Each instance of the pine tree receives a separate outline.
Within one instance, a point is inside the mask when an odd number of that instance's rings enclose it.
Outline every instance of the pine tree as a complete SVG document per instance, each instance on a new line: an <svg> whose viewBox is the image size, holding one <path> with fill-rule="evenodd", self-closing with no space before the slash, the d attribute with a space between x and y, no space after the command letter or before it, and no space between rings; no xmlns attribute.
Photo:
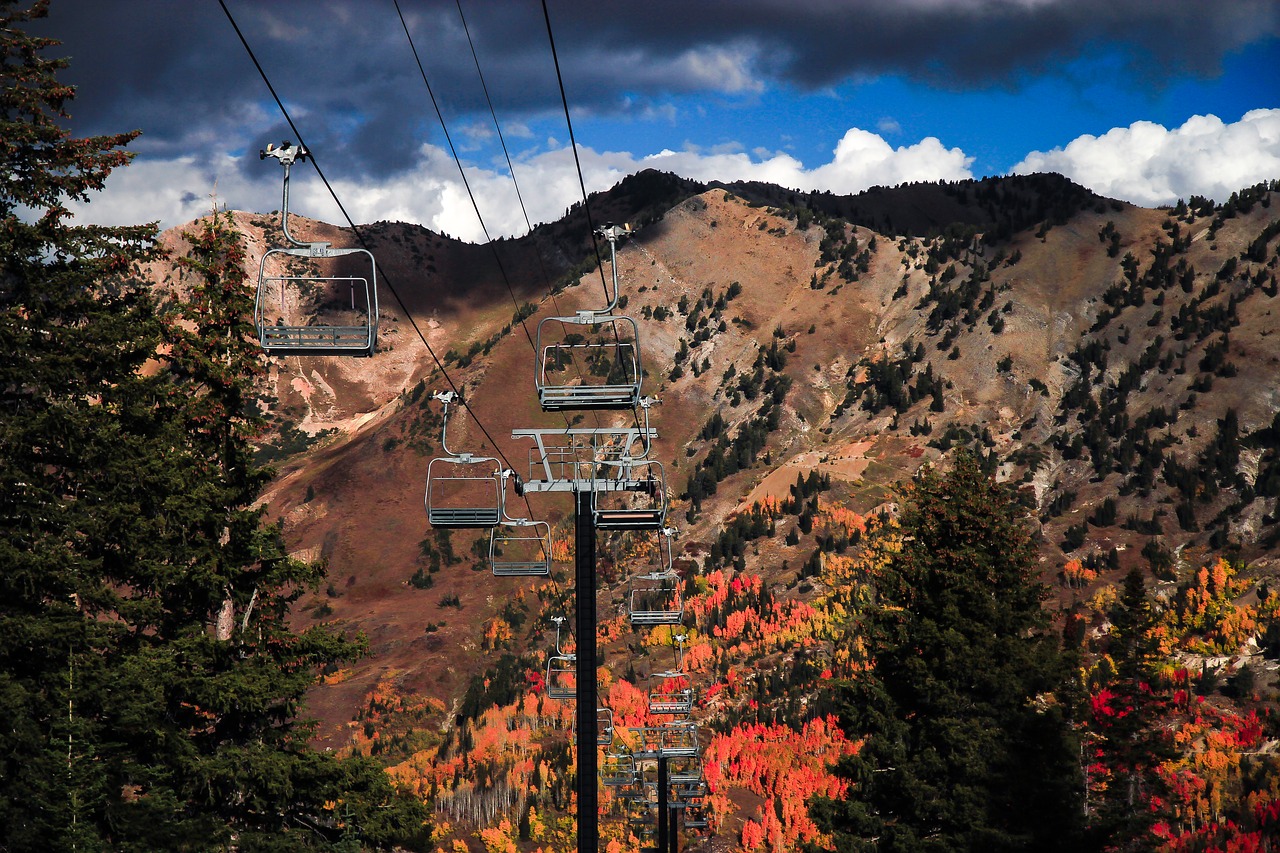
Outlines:
<svg viewBox="0 0 1280 853"><path fill-rule="evenodd" d="M89 458L106 456L123 396L160 338L144 289L129 275L153 248L154 227L104 228L71 224L66 203L86 199L127 156L122 149L137 133L74 140L59 124L72 91L54 76L67 62L40 56L53 42L24 35L19 26L45 13L44 3L25 11L0 2L0 175L0 345L0 714L6 722L0 730L0 844L10 849L101 847L88 813L99 813L112 794L98 770L99 760L86 710L105 687L103 649L121 632L110 616L111 585L81 553L104 497L96 487L105 474L88 465Z"/></svg>
<svg viewBox="0 0 1280 853"><path fill-rule="evenodd" d="M1176 756L1168 724L1169 702L1164 692L1152 688L1152 678L1161 659L1153 631L1159 620L1146 589L1142 571L1135 567L1126 574L1119 599L1109 613L1112 624L1107 650L1114 662L1115 677L1090 696L1087 738L1091 757L1088 824L1097 846L1114 849L1135 849L1133 842L1126 848L1125 840L1146 839L1155 814L1150 805L1153 798L1170 798L1157 767Z"/></svg>
<svg viewBox="0 0 1280 853"><path fill-rule="evenodd" d="M821 801L814 806L815 817L841 850L1071 850L1079 837L1079 782L1074 748L1061 702L1054 694L1065 685L1065 667L1041 606L1046 588L1037 580L1034 549L1013 496L986 476L973 456L959 454L947 475L927 469L908 488L899 526L903 544L876 581L877 604L864 616L870 671L841 686L834 701L849 735L866 739L860 752L836 767L852 784L846 801Z"/></svg>
<svg viewBox="0 0 1280 853"><path fill-rule="evenodd" d="M424 842L426 812L421 803L395 794L382 770L367 761L341 761L308 748L309 727L297 720L301 699L321 665L351 658L361 647L320 627L296 634L286 622L289 605L324 577L320 567L287 558L277 529L266 527L254 502L270 475L252 464L250 440L260 425L254 382L259 367L246 323L251 301L239 238L224 218L213 216L190 239L190 298L168 314L158 314L138 266L154 253L154 227L104 228L73 225L64 206L68 198L83 198L128 158L118 149L137 134L76 140L58 126L71 91L55 81L65 61L40 58L52 42L24 35L16 25L44 13L44 3L23 12L0 0L2 168L11 178L0 190L0 598L0 848L61 850L312 849L345 840L372 846Z"/></svg>

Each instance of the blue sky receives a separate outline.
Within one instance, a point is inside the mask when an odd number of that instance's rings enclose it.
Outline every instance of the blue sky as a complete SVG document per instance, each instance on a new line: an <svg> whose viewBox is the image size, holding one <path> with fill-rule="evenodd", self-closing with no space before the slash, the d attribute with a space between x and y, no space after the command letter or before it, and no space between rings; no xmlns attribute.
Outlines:
<svg viewBox="0 0 1280 853"><path fill-rule="evenodd" d="M604 189L641 167L661 168L701 180L765 179L796 188L854 192L870 185L1057 170L1103 194L1151 206L1199 193L1215 198L1280 172L1280 4L1270 0L894 0L714 0L636 4L549 0L548 8L588 190ZM278 174L255 156L262 144L292 136L218 3L175 4L161 0L55 0L41 31L64 41L56 51L72 58L67 80L79 85L72 130L82 134L142 128L137 157L80 216L102 222L158 220L167 227L207 211L211 192L230 207L266 211L278 206ZM483 237L391 0L225 0L228 7L356 221L399 218L474 241ZM541 4L524 0L400 0L399 4L491 235L520 233L524 226L459 14L461 7L533 221L555 219L580 196ZM340 216L313 174L297 173L295 210L333 222Z"/></svg>

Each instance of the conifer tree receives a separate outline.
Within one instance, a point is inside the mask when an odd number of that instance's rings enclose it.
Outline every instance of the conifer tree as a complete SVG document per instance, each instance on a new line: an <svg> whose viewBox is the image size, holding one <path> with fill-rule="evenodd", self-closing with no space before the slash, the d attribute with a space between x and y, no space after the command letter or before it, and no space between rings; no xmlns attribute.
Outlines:
<svg viewBox="0 0 1280 853"><path fill-rule="evenodd" d="M105 474L88 465L89 458L107 456L124 391L159 341L159 328L145 293L130 273L152 251L154 227L104 228L73 225L65 204L101 187L110 171L128 160L122 149L137 133L75 140L59 125L73 91L54 76L67 62L40 55L53 42L24 34L20 25L45 13L45 3L24 11L9 0L0 4L0 214L0 719L0 844L10 849L67 848L93 849L100 845L88 813L100 813L111 794L97 770L99 759L85 711L106 688L102 650L120 630L109 618L111 586L81 552L106 497L97 487Z"/></svg>
<svg viewBox="0 0 1280 853"><path fill-rule="evenodd" d="M1125 841L1146 838L1155 813L1150 804L1153 798L1169 798L1165 781L1157 771L1160 764L1173 758L1175 754L1168 726L1169 701L1164 692L1152 688L1153 677L1161 659L1153 631L1159 619L1147 592L1142 571L1135 567L1125 575L1119 599L1109 613L1112 625L1107 650L1113 661L1115 677L1090 697L1089 744L1091 756L1088 824L1096 846L1126 850Z"/></svg>
<svg viewBox="0 0 1280 853"><path fill-rule="evenodd" d="M0 849L102 850L313 849L341 843L371 846L425 842L426 814L422 803L395 794L382 770L365 760L341 761L308 748L309 728L297 721L301 698L320 666L353 657L361 646L320 627L297 634L285 622L289 605L324 577L321 567L290 559L253 504L270 474L253 465L250 440L261 424L254 389L258 363L246 325L252 298L243 276L243 251L228 219L214 215L190 239L189 296L168 313L157 312L139 265L154 254L154 227L103 228L72 223L66 201L83 198L128 158L119 148L137 134L75 139L59 126L72 91L55 80L65 61L41 58L52 41L26 36L19 25L45 12L43 2L23 12L0 0L0 168L8 178L0 189L0 635Z"/></svg>
<svg viewBox="0 0 1280 853"><path fill-rule="evenodd" d="M846 801L817 801L814 816L840 850L1072 850L1079 839L1080 807L1076 753L1060 700L1055 696L1066 676L1055 638L1048 632L1041 605L1046 590L1036 577L1034 549L1013 496L983 473L976 458L959 453L949 473L926 470L908 487L900 523L901 547L875 581L877 601L864 617L869 670L839 687L834 701L850 737L866 738L861 751L835 768L852 782Z"/></svg>

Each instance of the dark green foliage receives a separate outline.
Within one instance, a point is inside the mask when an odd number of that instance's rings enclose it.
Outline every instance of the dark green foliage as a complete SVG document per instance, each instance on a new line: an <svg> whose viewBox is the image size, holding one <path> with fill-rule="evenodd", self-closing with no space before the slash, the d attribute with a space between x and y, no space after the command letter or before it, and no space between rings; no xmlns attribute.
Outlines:
<svg viewBox="0 0 1280 853"><path fill-rule="evenodd" d="M182 262L189 298L161 317L138 276L138 264L151 256L154 229L70 225L63 203L99 187L134 134L75 141L58 125L71 92L54 78L65 62L40 58L50 42L23 35L20 25L44 11L14 12L12 3L0 2L0 170L10 177L0 187L0 518L0 797L0 849L100 850L315 849L346 840L372 847L424 843L427 813L421 803L396 796L382 770L366 761L340 761L309 749L310 728L295 717L320 667L352 658L362 647L321 627L295 632L286 621L291 604L323 583L323 567L288 559L276 529L265 526L254 504L270 473L255 465L249 439L262 428L253 381L262 365L251 334L252 291L243 279L243 247L226 219L210 218L190 240L193 254ZM324 803L340 800L351 810L345 830ZM162 370L140 370L161 351Z"/></svg>
<svg viewBox="0 0 1280 853"><path fill-rule="evenodd" d="M754 504L748 511L735 515L724 527L711 547L709 555L709 566L721 566L744 555L746 543L765 536L771 536L776 532L773 515L759 504Z"/></svg>
<svg viewBox="0 0 1280 853"><path fill-rule="evenodd" d="M919 343L913 348L909 341L904 343L901 356L893 358L862 359L850 368L847 374L849 380L848 391L843 401L834 410L832 417L838 417L856 401L861 400L861 407L875 415L889 407L900 413L907 411L914 403L927 397L933 400L932 411L942 411L942 383L935 375L931 364L924 360L924 349ZM859 381L852 381L860 371L865 371L865 377ZM924 361L924 368L917 372L914 364Z"/></svg>
<svg viewBox="0 0 1280 853"><path fill-rule="evenodd" d="M835 768L853 784L845 801L818 800L813 810L821 828L832 833L836 850L1078 850L1081 809L1075 751L1061 702L1048 698L1068 688L1068 672L1040 605L1047 592L1037 580L1036 552L1011 495L984 474L974 457L960 453L951 473L926 472L911 485L902 516L903 544L877 581L877 606L866 614L864 627L872 670L838 686L833 702L849 735L867 738L861 751Z"/></svg>
<svg viewBox="0 0 1280 853"><path fill-rule="evenodd" d="M758 354L752 372L741 374L730 400L732 406L736 397L753 400L764 394L764 399L758 414L740 427L736 435L730 438L723 417L717 412L699 433L703 440L715 439L715 443L690 475L685 494L691 505L691 513L697 513L705 497L715 494L719 482L730 476L755 464L757 455L764 449L769 434L780 426L781 404L791 384L791 378L782 373L773 373L771 365L785 363L785 352L777 349L776 338L770 351L761 350ZM726 373L726 382L732 374Z"/></svg>
<svg viewBox="0 0 1280 853"><path fill-rule="evenodd" d="M1117 517L1117 505L1113 498L1107 497L1098 507L1088 520L1090 524L1099 527L1107 527L1115 524Z"/></svg>
<svg viewBox="0 0 1280 853"><path fill-rule="evenodd" d="M1084 544L1087 534L1087 525L1083 523L1068 527L1064 532L1064 537L1060 545L1064 552L1068 552L1073 551L1079 548Z"/></svg>

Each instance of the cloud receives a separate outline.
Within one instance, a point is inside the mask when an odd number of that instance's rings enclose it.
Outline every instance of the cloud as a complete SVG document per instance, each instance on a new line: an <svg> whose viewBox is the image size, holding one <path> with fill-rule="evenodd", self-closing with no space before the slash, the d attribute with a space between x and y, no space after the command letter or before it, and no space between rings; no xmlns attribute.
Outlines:
<svg viewBox="0 0 1280 853"><path fill-rule="evenodd" d="M902 132L902 128L899 122L892 117L887 116L880 118L877 122L877 129L880 133L885 134L894 135Z"/></svg>
<svg viewBox="0 0 1280 853"><path fill-rule="evenodd" d="M849 81L891 75L951 90L977 85L1016 87L1030 75L1097 50L1114 51L1126 65L1116 87L1181 75L1213 75L1229 51L1280 35L1280 5L1271 0L1217 0L1208 14L1202 0L862 0L738 0L733 4L656 0L643 4L601 4L594 0L557 0L551 12L561 70L578 129L590 141L608 137L606 119L680 128L681 117L744 108ZM185 221L200 212L216 180L219 197L236 207L268 210L278 205L278 184L251 155L270 140L295 139L217 4L153 0L55 0L41 33L62 39L72 62L63 79L81 86L72 108L71 130L79 136L142 127L136 164L110 181L108 194L81 214L97 221ZM358 221L403 217L474 240L482 237L452 162L439 156L444 137L394 8L345 0L226 0L249 43ZM667 141L627 153L580 149L592 162L588 188L604 189L627 173L653 165L701 179L774 181L787 186L853 192L872 184L968 177L972 158L932 137L894 148L902 133L890 117L869 131L852 129L837 143L828 162L808 168L746 128L726 131L738 147L652 153ZM571 153L564 148L560 94L540 7L512 0L465 0L467 22L505 137L533 147L515 160L535 221L558 218L578 194ZM489 111L454 0L399 0L441 110L469 157L468 178L484 189L481 210L494 217L491 233L517 233L524 227L499 153L488 139ZM336 221L334 205L316 195L314 216ZM1095 159L1116 159L1123 146L1099 141ZM1133 125L1125 131L1138 138L1167 144L1161 134ZM1072 159L1085 144L1027 157ZM1195 159L1183 170L1207 178L1210 168ZM1235 171L1221 169L1221 184L1236 190ZM838 127L877 119L850 113ZM1175 190L1175 163L1159 167ZM1260 149L1241 138L1245 163ZM312 198L300 181L295 190L299 204ZM907 122L913 114L906 104L894 113ZM805 134L806 117L797 117L796 133Z"/></svg>
<svg viewBox="0 0 1280 853"><path fill-rule="evenodd" d="M739 145L724 145L708 150L663 151L647 156L617 151L600 151L580 146L578 152L588 193L608 189L628 175L651 167L701 181L754 180L798 189L853 193L875 185L894 185L907 181L956 180L970 177L970 157L932 137L896 149L874 133L852 127L838 143L828 163L809 169L786 152L744 152ZM335 191L357 224L383 220L410 221L470 241L525 233L527 229L511 177L502 169L467 167L467 181L476 200L474 208L447 149L424 143L416 153L411 167L382 181L366 177L329 177ZM279 208L281 170L250 156L251 166L227 155L210 163L191 156L166 160L145 156L109 177L105 191L91 204L71 206L79 220L104 224L120 224L159 219L163 228L177 225L206 213L215 189L218 202L237 209L264 211ZM556 220L582 196L572 152L565 146L517 155L514 166L532 224ZM292 212L341 224L341 213L309 164L293 169L290 192ZM474 210L477 206L484 217L483 228Z"/></svg>
<svg viewBox="0 0 1280 853"><path fill-rule="evenodd" d="M1226 53L1280 34L1280 5L1271 0L1217 0L1209 13L1202 0L900 0L824 0L798 4L781 0L739 0L733 4L656 0L643 4L600 4L594 0L562 0L552 11L557 47L571 105L585 114L635 117L637 107L667 117L672 99L692 95L747 99L782 86L810 92L849 80L894 75L949 89L978 85L1015 87L1028 76L1103 48L1118 52L1127 72L1115 85L1153 85L1177 75L1215 75ZM160 0L56 0L39 30L62 40L73 61L66 77L82 87L73 112L73 131L87 135L140 126L146 134L141 144L171 159L198 150L209 155L212 135L254 148L284 135L283 121L250 123L245 115L272 106L264 86L218 5ZM275 0L269 5L229 0L228 5L273 83L292 109L308 111L307 142L350 173L389 175L409 167L421 142L441 140L430 102L398 18L388 6L357 7L351 0ZM465 3L469 30L499 114L514 126L559 112L559 94L542 15L536 5L512 0ZM442 111L453 121L483 121L488 109L453 0L401 0L407 21Z"/></svg>
<svg viewBox="0 0 1280 853"><path fill-rule="evenodd" d="M1114 128L1101 136L1083 135L1063 147L1046 152L1033 152L1011 169L1012 173L1058 172L1100 194L1147 206L1173 204L1194 194L1224 202L1230 193L1264 180L1280 178L1280 109L1260 109L1247 112L1238 122L1225 123L1215 115L1193 116L1172 131L1152 122L1136 122L1124 128Z"/></svg>

